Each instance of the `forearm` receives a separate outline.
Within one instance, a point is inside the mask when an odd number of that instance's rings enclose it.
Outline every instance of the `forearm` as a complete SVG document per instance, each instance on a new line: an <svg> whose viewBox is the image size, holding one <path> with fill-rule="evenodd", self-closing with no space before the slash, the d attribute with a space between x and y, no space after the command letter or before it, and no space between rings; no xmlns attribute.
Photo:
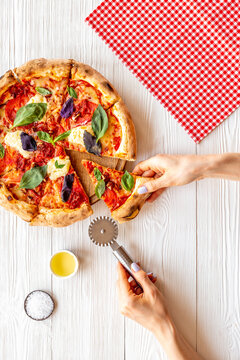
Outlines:
<svg viewBox="0 0 240 360"><path fill-rule="evenodd" d="M169 360L203 360L203 358L192 348L190 344L188 344L181 334L179 334L171 320L164 326L160 326L153 332L156 337L162 346Z"/></svg>
<svg viewBox="0 0 240 360"><path fill-rule="evenodd" d="M240 154L236 153L228 153L221 155L206 155L197 156L193 161L193 166L195 170L198 174L197 179L208 178L212 177L217 178L223 178L231 180L240 180Z"/></svg>

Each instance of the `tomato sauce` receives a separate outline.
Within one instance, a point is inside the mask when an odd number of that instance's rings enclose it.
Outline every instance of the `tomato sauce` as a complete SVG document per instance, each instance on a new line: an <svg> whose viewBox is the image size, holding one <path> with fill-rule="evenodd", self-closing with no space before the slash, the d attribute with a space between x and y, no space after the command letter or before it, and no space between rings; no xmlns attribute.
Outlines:
<svg viewBox="0 0 240 360"><path fill-rule="evenodd" d="M114 149L116 152L119 148L121 143L121 138L122 137L118 136L113 139Z"/></svg>
<svg viewBox="0 0 240 360"><path fill-rule="evenodd" d="M27 199L26 200L30 203L34 204L35 205L39 205L40 202L42 198L44 193L45 184L44 180L41 184L34 189L23 189L23 190L26 194Z"/></svg>
<svg viewBox="0 0 240 360"><path fill-rule="evenodd" d="M73 185L72 189L71 194L68 201L66 202L71 210L72 209L79 208L82 203L89 203L89 199L84 190L75 172ZM74 172L73 169L71 169L68 174L70 174Z"/></svg>
<svg viewBox="0 0 240 360"><path fill-rule="evenodd" d="M69 117L68 123L68 127L66 128L73 128L78 126L82 126L90 124L94 112L98 105L99 104L95 104L88 100L84 99L79 102L74 104L74 110L73 114L70 119Z"/></svg>
<svg viewBox="0 0 240 360"><path fill-rule="evenodd" d="M43 141L41 142L39 142L37 146L37 150L34 153L33 161L35 165L40 166L42 166L46 164L50 159L54 157L56 148L51 144Z"/></svg>

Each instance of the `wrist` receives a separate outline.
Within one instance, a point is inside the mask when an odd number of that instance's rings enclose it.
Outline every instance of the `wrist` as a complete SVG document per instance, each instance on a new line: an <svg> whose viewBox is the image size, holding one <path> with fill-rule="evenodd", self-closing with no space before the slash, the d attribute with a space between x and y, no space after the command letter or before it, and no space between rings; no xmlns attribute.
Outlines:
<svg viewBox="0 0 240 360"><path fill-rule="evenodd" d="M176 329L174 324L171 318L167 315L165 317L157 318L155 319L154 324L152 330L152 332L164 348L168 348L168 344L172 344L175 341L176 337Z"/></svg>
<svg viewBox="0 0 240 360"><path fill-rule="evenodd" d="M155 336L160 343L167 356L169 360L204 360L192 347L177 330L172 320L168 317L162 321L158 323L153 332Z"/></svg>
<svg viewBox="0 0 240 360"><path fill-rule="evenodd" d="M218 159L216 155L202 155L198 156L195 156L193 163L192 171L194 172L195 176L195 180L200 180L205 178L214 176L214 172L215 173L218 166L219 159Z"/></svg>

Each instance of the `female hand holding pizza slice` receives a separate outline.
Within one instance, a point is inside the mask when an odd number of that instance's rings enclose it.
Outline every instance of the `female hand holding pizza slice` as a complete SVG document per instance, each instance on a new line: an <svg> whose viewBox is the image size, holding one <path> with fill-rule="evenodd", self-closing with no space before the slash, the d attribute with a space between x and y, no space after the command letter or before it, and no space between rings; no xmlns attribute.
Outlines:
<svg viewBox="0 0 240 360"><path fill-rule="evenodd" d="M232 180L240 180L240 153L225 153L227 154L207 155L167 155L159 154L149 159L139 163L135 168L133 172L137 175L151 178L143 186L138 189L138 193L141 194L149 195L148 201L152 202L161 195L164 190L168 187L185 185L191 182L207 178L220 178Z"/></svg>

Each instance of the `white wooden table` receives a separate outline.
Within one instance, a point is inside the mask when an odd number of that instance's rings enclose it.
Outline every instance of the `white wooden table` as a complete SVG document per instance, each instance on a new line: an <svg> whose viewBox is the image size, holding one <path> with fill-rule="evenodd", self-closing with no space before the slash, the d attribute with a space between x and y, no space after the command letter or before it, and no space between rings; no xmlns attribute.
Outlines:
<svg viewBox="0 0 240 360"><path fill-rule="evenodd" d="M116 261L110 251L92 245L88 238L87 231L91 218L64 229L32 228L12 214L0 208L0 359L9 360L150 360L165 359L163 351L151 334L141 327L119 314L116 293ZM240 288L239 283L240 183L217 180L205 180L179 188L170 189L153 205L146 205L136 220L120 226L119 240L142 265L147 270L158 274L159 281L177 325L194 347L207 359L215 360L240 359ZM195 144L181 127L138 81L84 22L85 17L98 5L99 0L2 0L0 18L1 22L0 45L1 52L0 73L31 59L40 57L57 58L73 58L89 64L105 75L117 88L129 107L136 126L138 142L138 161L158 153L185 154L202 154L240 151L240 111L235 113L199 145ZM28 319L23 310L23 302L26 294L35 289L43 289L52 293L57 303L57 310L51 318L43 322L36 322ZM80 258L80 270L74 278L63 281L51 277L48 264L51 253L62 248L73 250ZM109 213L104 203L100 202L94 206L94 216Z"/></svg>

